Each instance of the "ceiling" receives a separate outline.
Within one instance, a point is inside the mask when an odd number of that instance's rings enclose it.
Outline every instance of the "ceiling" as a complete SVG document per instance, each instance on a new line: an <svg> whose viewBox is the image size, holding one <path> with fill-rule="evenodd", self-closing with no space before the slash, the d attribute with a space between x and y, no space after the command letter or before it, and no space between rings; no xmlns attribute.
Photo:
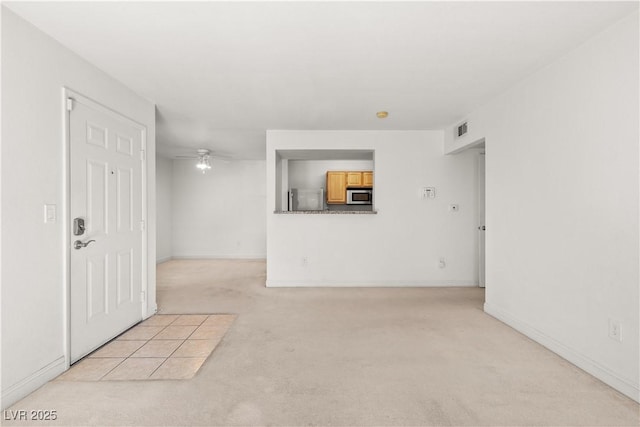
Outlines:
<svg viewBox="0 0 640 427"><path fill-rule="evenodd" d="M170 157L201 146L238 159L261 159L265 158L265 129L319 129L420 130L444 128L609 25L638 8L638 2L343 2L3 2L6 6L130 88L157 104L157 140L159 153ZM389 118L376 119L376 111L388 110Z"/></svg>

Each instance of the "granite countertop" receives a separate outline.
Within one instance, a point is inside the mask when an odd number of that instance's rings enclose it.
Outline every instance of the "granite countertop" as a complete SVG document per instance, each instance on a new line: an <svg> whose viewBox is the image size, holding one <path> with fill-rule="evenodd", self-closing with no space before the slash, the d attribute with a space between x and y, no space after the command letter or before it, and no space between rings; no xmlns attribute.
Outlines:
<svg viewBox="0 0 640 427"><path fill-rule="evenodd" d="M349 215L350 214L367 214L365 215L377 214L377 211L351 211L329 210L304 210L302 211L274 211L274 214L326 214L341 214L341 215L345 214Z"/></svg>

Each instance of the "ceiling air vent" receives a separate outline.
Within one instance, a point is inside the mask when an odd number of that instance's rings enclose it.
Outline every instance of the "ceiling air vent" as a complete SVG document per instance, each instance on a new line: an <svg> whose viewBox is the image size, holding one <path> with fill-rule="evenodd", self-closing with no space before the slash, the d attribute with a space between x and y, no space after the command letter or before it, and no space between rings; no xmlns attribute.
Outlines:
<svg viewBox="0 0 640 427"><path fill-rule="evenodd" d="M468 130L467 126L467 122L465 122L457 126L456 135L458 138L461 137L466 134Z"/></svg>

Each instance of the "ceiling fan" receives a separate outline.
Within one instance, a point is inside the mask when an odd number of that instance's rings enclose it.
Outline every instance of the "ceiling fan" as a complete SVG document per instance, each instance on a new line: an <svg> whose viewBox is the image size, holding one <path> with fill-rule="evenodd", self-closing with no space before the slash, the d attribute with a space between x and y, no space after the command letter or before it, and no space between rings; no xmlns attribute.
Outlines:
<svg viewBox="0 0 640 427"><path fill-rule="evenodd" d="M217 155L212 155L211 150L202 148L201 149L197 149L195 154L189 155L178 155L174 157L177 159L198 159L196 166L204 174L207 170L211 169L211 159L217 159L226 162L230 161L230 157Z"/></svg>

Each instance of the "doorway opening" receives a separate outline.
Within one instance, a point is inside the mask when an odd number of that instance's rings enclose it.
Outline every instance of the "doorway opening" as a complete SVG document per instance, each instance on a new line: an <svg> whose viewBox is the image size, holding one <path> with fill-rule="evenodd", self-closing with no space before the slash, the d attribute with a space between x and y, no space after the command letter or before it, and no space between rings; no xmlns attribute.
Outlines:
<svg viewBox="0 0 640 427"><path fill-rule="evenodd" d="M485 235L486 228L485 223L485 191L486 181L485 177L486 173L485 162L485 149L481 148L478 154L477 162L478 166L478 173L477 177L478 185L477 191L478 197L478 275L478 287L485 288L485 267L486 263L485 250L486 252Z"/></svg>

